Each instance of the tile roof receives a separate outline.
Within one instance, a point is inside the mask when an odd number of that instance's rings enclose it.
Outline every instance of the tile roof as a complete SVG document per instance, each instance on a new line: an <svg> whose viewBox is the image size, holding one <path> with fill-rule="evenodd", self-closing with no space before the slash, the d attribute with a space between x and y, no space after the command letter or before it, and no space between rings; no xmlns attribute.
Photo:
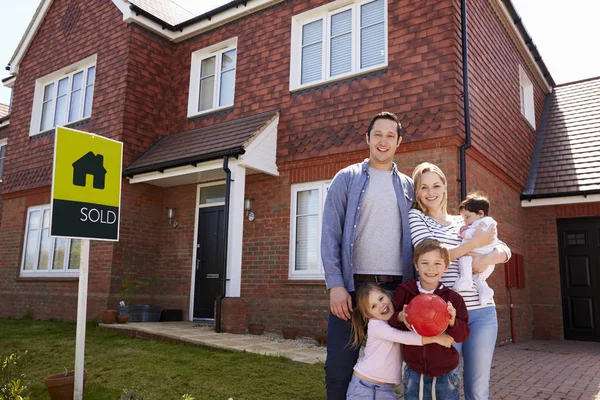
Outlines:
<svg viewBox="0 0 600 400"><path fill-rule="evenodd" d="M568 194L600 190L600 77L557 86L547 100L539 129L528 182L521 198L550 197L558 197Z"/></svg>
<svg viewBox="0 0 600 400"><path fill-rule="evenodd" d="M169 0L129 0L129 2L169 24L174 25L184 22L196 16L196 15L177 4Z"/></svg>
<svg viewBox="0 0 600 400"><path fill-rule="evenodd" d="M0 103L0 119L8 115L9 115L9 105L4 104Z"/></svg>
<svg viewBox="0 0 600 400"><path fill-rule="evenodd" d="M160 140L125 169L124 175L130 177L136 174L207 161L216 159L228 154L243 154L248 144L258 134L278 115L278 111L271 111L188 131L169 135Z"/></svg>

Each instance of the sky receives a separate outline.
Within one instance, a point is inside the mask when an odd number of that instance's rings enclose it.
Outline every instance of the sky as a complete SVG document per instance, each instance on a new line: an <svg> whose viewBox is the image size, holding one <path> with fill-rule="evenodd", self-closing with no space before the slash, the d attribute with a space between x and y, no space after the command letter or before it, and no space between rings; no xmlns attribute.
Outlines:
<svg viewBox="0 0 600 400"><path fill-rule="evenodd" d="M558 84L600 76L600 52L593 50L597 45L595 41L600 37L600 23L598 19L600 12L600 0L571 0L567 2L563 0L511 0L522 19L524 25L537 47L554 80ZM0 0L0 72L0 79L10 76L4 68L9 62L21 39L39 3L39 0ZM225 3L230 0L176 0L175 2L192 12L200 14ZM10 100L10 89L0 85L0 103L8 104Z"/></svg>

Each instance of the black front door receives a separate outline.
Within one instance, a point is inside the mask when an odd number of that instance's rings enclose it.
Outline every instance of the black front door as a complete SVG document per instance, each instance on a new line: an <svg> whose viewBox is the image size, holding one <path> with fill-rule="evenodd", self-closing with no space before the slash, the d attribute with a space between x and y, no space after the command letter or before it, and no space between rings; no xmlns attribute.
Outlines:
<svg viewBox="0 0 600 400"><path fill-rule="evenodd" d="M204 208L199 209L198 234L197 246L196 269L193 318L214 318L214 307L215 299L219 296L221 288L221 277L223 266L223 258L224 206L218 206L214 207Z"/></svg>
<svg viewBox="0 0 600 400"><path fill-rule="evenodd" d="M560 268L565 340L600 341L600 283L600 218L582 218L558 220Z"/></svg>

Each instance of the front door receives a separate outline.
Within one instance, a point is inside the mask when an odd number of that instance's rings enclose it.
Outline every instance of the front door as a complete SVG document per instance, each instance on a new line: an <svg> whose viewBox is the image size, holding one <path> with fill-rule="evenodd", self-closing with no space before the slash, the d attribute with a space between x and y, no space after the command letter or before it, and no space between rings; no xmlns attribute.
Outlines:
<svg viewBox="0 0 600 400"><path fill-rule="evenodd" d="M198 232L196 266L195 289L194 298L194 318L214 318L214 307L215 299L219 296L222 282L221 277L223 267L224 251L223 243L224 223L224 206L214 206L216 207L200 208L199 211Z"/></svg>
<svg viewBox="0 0 600 400"><path fill-rule="evenodd" d="M558 220L560 268L565 340L600 341L600 218L581 218L579 219L570 219Z"/></svg>

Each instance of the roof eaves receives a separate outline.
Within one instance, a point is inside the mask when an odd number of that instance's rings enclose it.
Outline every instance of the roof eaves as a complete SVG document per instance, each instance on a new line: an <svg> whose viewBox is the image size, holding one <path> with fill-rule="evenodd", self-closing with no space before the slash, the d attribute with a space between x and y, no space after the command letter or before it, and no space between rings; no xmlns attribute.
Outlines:
<svg viewBox="0 0 600 400"><path fill-rule="evenodd" d="M541 155L543 148L544 139L547 131L549 115L551 114L552 105L554 101L554 91L545 96L545 99L540 124L537 131L536 142L530 165L530 170L527 183L523 193L525 195L533 194L534 190L541 158Z"/></svg>
<svg viewBox="0 0 600 400"><path fill-rule="evenodd" d="M559 192L551 193L529 194L521 194L520 200L530 200L550 198L570 197L577 196L582 196L586 197L591 195L600 194L600 189L595 189L593 190L583 190L579 191Z"/></svg>
<svg viewBox="0 0 600 400"><path fill-rule="evenodd" d="M183 31L183 27L184 28L198 22L205 20L211 20L213 16L228 10L235 7L236 8L240 5L246 7L248 2L253 0L233 0L216 8L205 13L192 18L188 20L175 25L174 29L177 30Z"/></svg>
<svg viewBox="0 0 600 400"><path fill-rule="evenodd" d="M137 15L141 15L158 24L162 26L162 29L168 29L174 32L176 31L175 26L159 18L153 14L139 7L134 4L130 4L128 8Z"/></svg>

